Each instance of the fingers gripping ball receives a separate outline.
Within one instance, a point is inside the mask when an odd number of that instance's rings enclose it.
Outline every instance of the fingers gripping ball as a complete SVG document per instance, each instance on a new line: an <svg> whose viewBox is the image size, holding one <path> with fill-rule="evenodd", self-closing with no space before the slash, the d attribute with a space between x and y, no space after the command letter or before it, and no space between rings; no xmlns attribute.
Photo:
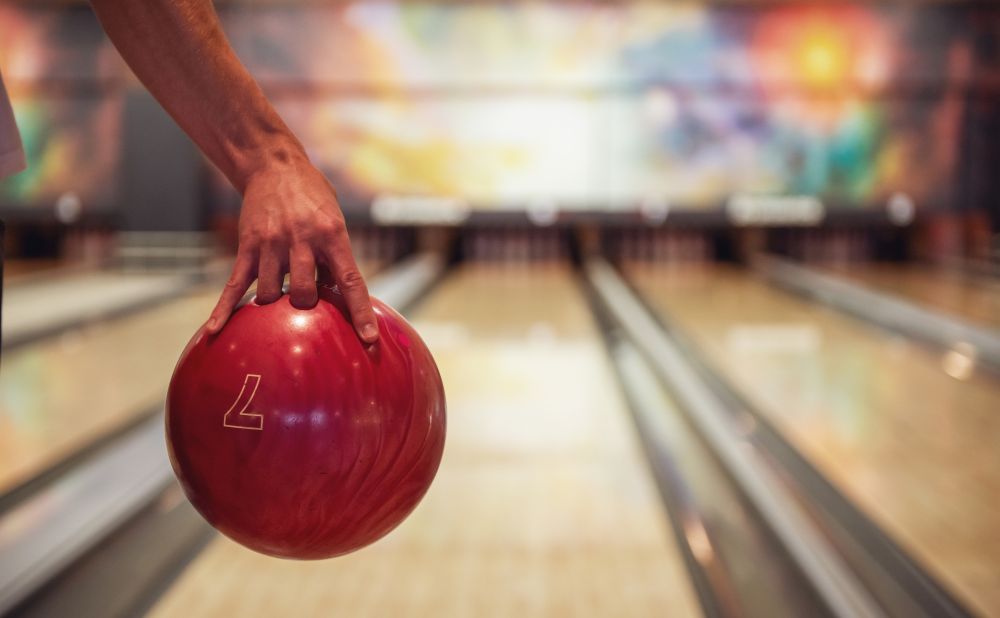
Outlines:
<svg viewBox="0 0 1000 618"><path fill-rule="evenodd" d="M414 509L428 489L440 463L445 439L445 399L439 372L427 348L413 328L389 306L372 299L382 338L367 346L357 336L340 293L321 286L319 303L312 310L295 309L286 295L266 306L252 302L238 309L219 335L196 334L181 356L169 386L166 423L168 447L173 468L193 505L212 525L237 542L262 553L286 558L319 559L345 554L369 544L390 532Z"/></svg>

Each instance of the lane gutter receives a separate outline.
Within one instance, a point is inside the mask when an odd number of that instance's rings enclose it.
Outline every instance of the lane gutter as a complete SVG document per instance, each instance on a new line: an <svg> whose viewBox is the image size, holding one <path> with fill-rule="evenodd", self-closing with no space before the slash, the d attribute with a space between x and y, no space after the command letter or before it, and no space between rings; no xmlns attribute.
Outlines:
<svg viewBox="0 0 1000 618"><path fill-rule="evenodd" d="M2 352L6 354L74 329L89 325L114 321L156 306L162 303L176 298L205 281L201 274L193 274L185 276L180 276L157 292L119 305L107 307L97 311L83 313L68 319L59 320L45 326L21 329L15 332L3 333Z"/></svg>
<svg viewBox="0 0 1000 618"><path fill-rule="evenodd" d="M787 440L768 418L731 385L691 339L661 313L650 308L642 297L638 297L649 313L662 329L675 343L696 372L724 403L734 421L746 429L744 434L785 483L791 485L813 517L818 519L824 530L849 562L888 606L896 608L898 614L909 616L941 616L962 617L971 615L967 609L932 576L912 559L893 539L849 500Z"/></svg>
<svg viewBox="0 0 1000 618"><path fill-rule="evenodd" d="M803 508L817 521L825 535L885 607L892 608L893 615L939 617L968 617L972 613L920 565L885 532L848 499L787 440L768 418L732 386L691 339L661 312L655 310L640 293L629 286L629 290L664 334L675 344L694 371L723 403L733 422L781 481L790 487Z"/></svg>
<svg viewBox="0 0 1000 618"><path fill-rule="evenodd" d="M96 548L115 531L132 519L175 482L168 460L163 433L162 405L154 414L137 419L136 427L115 436L66 467L53 468L47 478L22 492L19 500L10 500L0 515L0 615L17 608L18 612L30 610L24 603L44 603L46 595L58 595L60 590L46 590L45 585ZM370 286L371 293L401 311L410 311L445 274L446 260L434 253L422 253L408 258L374 278ZM161 591L170 583L162 578L155 583ZM175 577L181 570L173 568L173 574L164 577ZM192 552L188 559L193 559L197 552Z"/></svg>
<svg viewBox="0 0 1000 618"><path fill-rule="evenodd" d="M607 309L632 342L650 361L659 376L666 382L688 416L749 500L765 520L788 554L833 615L844 618L874 618L886 615L882 607L813 524L807 514L785 487L753 452L730 420L723 404L690 366L683 353L658 326L615 270L602 258L590 257L584 263L585 273Z"/></svg>
<svg viewBox="0 0 1000 618"><path fill-rule="evenodd" d="M933 345L944 350L963 353L995 373L1000 374L1000 332L976 325L948 314L927 308L893 295L884 293L795 263L772 255L759 255L752 260L751 267L776 286L812 300L818 301L854 317L886 329Z"/></svg>

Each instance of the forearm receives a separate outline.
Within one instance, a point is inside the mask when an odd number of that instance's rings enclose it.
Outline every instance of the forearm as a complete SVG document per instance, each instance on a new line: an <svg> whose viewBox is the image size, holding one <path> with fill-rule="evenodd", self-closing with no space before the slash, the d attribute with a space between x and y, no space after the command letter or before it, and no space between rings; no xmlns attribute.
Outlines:
<svg viewBox="0 0 1000 618"><path fill-rule="evenodd" d="M92 0L92 5L109 37L131 68L152 94L201 149L223 172L242 194L253 173L268 166L299 162L305 158L301 145L278 115L229 45L210 0Z"/></svg>
<svg viewBox="0 0 1000 618"><path fill-rule="evenodd" d="M290 275L289 295L294 306L307 309L317 303L317 267L324 273L329 272L342 294L359 337L368 344L379 340L378 325L364 281L354 260L341 209L330 182L309 163L301 145L285 125L228 44L210 0L90 0L102 24L117 49L153 95L243 195L239 247L232 273L206 326L208 334L217 335L253 281L257 280L257 303L275 302L281 298L285 273Z"/></svg>

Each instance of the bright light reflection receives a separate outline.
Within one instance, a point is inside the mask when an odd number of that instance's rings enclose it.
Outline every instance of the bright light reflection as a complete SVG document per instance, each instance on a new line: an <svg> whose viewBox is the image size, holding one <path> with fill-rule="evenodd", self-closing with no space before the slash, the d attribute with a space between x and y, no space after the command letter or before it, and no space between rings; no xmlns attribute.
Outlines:
<svg viewBox="0 0 1000 618"><path fill-rule="evenodd" d="M942 369L948 375L958 380L965 380L969 379L975 370L976 360L976 351L974 347L967 343L958 343L952 350L945 353L942 359Z"/></svg>
<svg viewBox="0 0 1000 618"><path fill-rule="evenodd" d="M694 519L690 519L684 523L684 533L687 541L696 560L703 565L710 563L714 558L714 552L706 531L700 520Z"/></svg>

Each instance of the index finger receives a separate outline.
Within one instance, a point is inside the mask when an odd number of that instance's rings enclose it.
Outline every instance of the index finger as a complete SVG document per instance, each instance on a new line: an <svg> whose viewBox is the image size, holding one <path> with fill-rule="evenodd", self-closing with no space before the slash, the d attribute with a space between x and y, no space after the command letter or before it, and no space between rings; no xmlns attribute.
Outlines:
<svg viewBox="0 0 1000 618"><path fill-rule="evenodd" d="M248 289L254 278L255 274L254 267L255 261L252 256L241 252L237 257L230 277L227 281L216 305L212 312L210 317L205 326L208 334L218 334Z"/></svg>

